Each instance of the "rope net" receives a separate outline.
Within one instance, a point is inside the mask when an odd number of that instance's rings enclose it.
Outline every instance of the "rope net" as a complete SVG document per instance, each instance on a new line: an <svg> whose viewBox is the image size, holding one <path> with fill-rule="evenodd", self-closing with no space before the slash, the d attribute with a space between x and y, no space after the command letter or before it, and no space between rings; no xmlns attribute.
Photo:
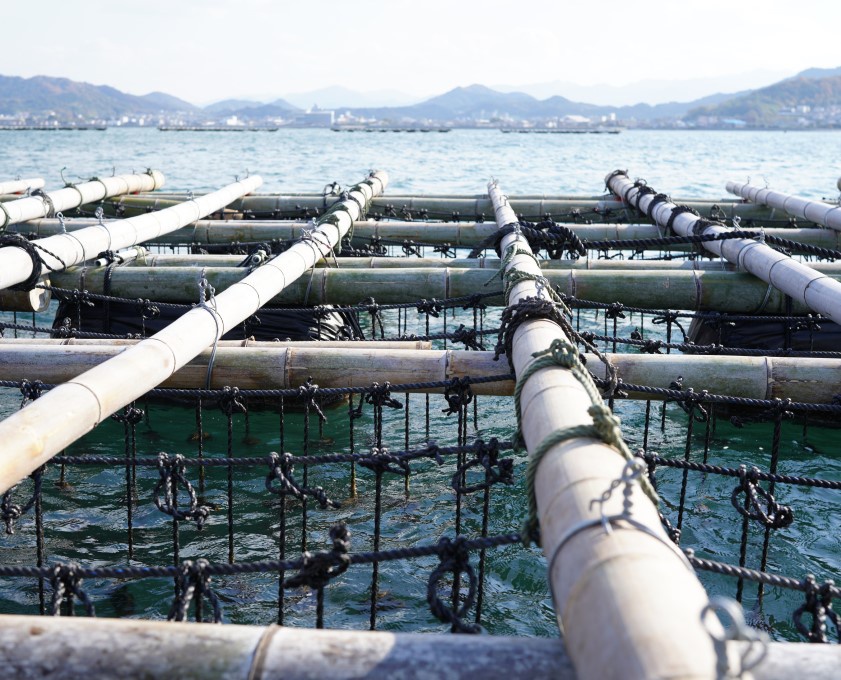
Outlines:
<svg viewBox="0 0 841 680"><path fill-rule="evenodd" d="M0 569L0 611L6 613L77 614L326 627L557 636L554 608L545 581L545 560L523 529L531 494L511 398L475 395L476 383L512 381L507 360L500 359L498 374L394 385L381 381L344 388L321 388L314 379L290 389L156 389L103 423L1 498L4 556ZM837 518L841 473L837 460L841 404L737 398L684 385L678 373L669 387L627 384L596 370L603 352L840 358L841 352L825 348L833 326L816 315L747 315L638 308L559 295L540 315L562 319L614 414L621 418L626 445L659 496L662 521L711 594L728 594L743 604L749 623L782 640L839 641L838 616L831 607L841 593L831 580L839 572ZM513 321L497 307L503 296L492 287L472 296L383 305L371 297L351 306L305 308L309 325L301 336L375 340L428 340L434 348L505 352ZM6 337L145 338L192 306L53 287L54 305L46 314L1 313L0 328ZM579 212L522 226L534 248L552 258L700 258L699 239L664 237L655 243L583 242L552 220L585 221L593 217ZM446 244L350 239L340 247L339 256L453 257L468 250ZM53 387L22 374L0 383L0 411L5 417ZM191 243L160 249L241 253L250 268L254 252L281 253L285 241L206 247ZM299 314L302 307L263 310L225 337L244 338L271 327L270 314ZM743 338L758 323L770 325L781 344L747 346ZM453 215L417 215L393 208L376 216L403 219L453 219ZM479 256L498 244L499 237L473 250ZM803 258L835 258L836 252L811 252Z"/></svg>

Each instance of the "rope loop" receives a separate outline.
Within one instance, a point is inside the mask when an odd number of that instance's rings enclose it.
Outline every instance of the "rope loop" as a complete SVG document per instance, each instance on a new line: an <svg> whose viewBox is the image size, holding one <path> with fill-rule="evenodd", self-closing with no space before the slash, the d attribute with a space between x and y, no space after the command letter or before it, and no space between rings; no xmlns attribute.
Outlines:
<svg viewBox="0 0 841 680"><path fill-rule="evenodd" d="M174 521L195 521L198 532L202 530L210 512L209 506L200 505L194 488L185 475L185 462L183 456L177 455L171 458L164 452L159 452L157 465L159 479L153 491L154 505L162 512L172 517ZM178 502L178 486L185 490L187 495L187 504L186 509L181 509L183 504Z"/></svg>
<svg viewBox="0 0 841 680"><path fill-rule="evenodd" d="M488 443L481 439L477 439L472 446L474 458L459 466L451 481L451 485L457 494L467 494L487 489L498 483L509 485L513 484L513 459L509 458L500 459L499 441L493 437ZM483 481L470 485L462 482L466 477L467 470L481 466L485 472Z"/></svg>
<svg viewBox="0 0 841 680"><path fill-rule="evenodd" d="M464 619L475 600L477 585L477 579L474 571L469 561L469 553L462 535L453 540L442 536L437 546L440 563L430 575L427 588L427 600L433 614L442 622L451 624L455 632L473 634L481 633L481 627L477 624L466 622ZM439 596L440 582L447 573L452 573L455 579L464 574L468 579L468 592L464 600L456 607L448 606ZM446 599L452 600L451 596Z"/></svg>
<svg viewBox="0 0 841 680"><path fill-rule="evenodd" d="M759 469L753 466L749 472L743 464L739 469L739 484L731 494L731 504L742 516L759 522L769 529L780 529L790 526L794 520L794 514L792 508L778 503L770 492L762 488L759 484ZM745 502L740 499L741 494L745 494Z"/></svg>

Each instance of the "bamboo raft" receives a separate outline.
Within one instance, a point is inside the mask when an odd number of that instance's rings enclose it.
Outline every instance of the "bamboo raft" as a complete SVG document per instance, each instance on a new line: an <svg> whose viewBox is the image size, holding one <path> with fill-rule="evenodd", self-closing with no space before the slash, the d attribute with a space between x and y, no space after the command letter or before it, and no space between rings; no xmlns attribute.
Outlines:
<svg viewBox="0 0 841 680"><path fill-rule="evenodd" d="M711 596L699 573L735 578L739 603L755 583L760 610L766 588L788 588L806 600L793 614L797 633L808 642L839 641L841 628L832 604L841 594L832 581L783 576L769 560L770 538L794 520L793 510L774 497L787 483L838 493L841 480L786 477L778 468L782 422L796 415L815 428L841 425L841 355L830 333L841 320L841 207L729 183L738 199L678 201L615 170L602 196L506 196L496 181L476 196L389 196L387 174L378 170L346 190L333 183L314 194L256 194L263 180L254 175L202 196L160 192L164 175L153 170L41 191L42 179L0 182L0 358L0 395L23 395L21 408L0 421L2 517L10 535L16 525L36 546L0 566L4 578L35 582L36 613L62 615L96 610L83 581L157 578L176 583L168 622L0 614L0 657L20 675L138 677L162 673L228 678L393 676L623 678L791 677L796 672L831 677L841 665L839 646L775 641L747 624L737 601ZM435 560L425 594L435 621L461 633L482 632L489 553L523 543L541 546L560 639L491 635L440 636L375 630L389 610L380 584L390 559ZM128 560L116 567L52 562L44 554L46 479L74 468L125 471ZM366 565L371 572L368 631L306 630L287 625L187 626L186 619L221 621L226 616L213 582L241 572L274 578L279 625L296 616L288 599L296 589L315 593L315 625L322 629L335 585ZM451 458L455 535L389 550L382 543L382 495L398 487L409 499L412 465ZM742 549L738 565L717 560L702 547L681 544L690 514L684 501L690 472L737 479L732 504L741 517ZM275 561L257 560L235 539L235 477L267 462L279 519ZM307 544L308 513L329 515L338 480L323 488L307 481L316 465L350 464L350 497L358 503L358 484L376 494L371 551L350 550L352 533L368 534L367 525L324 525L327 547ZM136 435L149 395L192 399L190 443L151 459ZM738 426L764 420L775 428L769 469L717 466L715 415L727 412ZM146 469L159 472L153 500L171 526L172 553L164 564L137 566L139 494ZM233 451L233 427L258 398L279 410L281 451L256 460ZM652 408L660 408L665 429L667 407L687 414L685 457L660 456L650 446ZM220 515L227 514L227 560L181 559L181 542ZM516 469L523 529L491 533L491 487L511 484ZM323 456L311 448L331 441L323 431L329 399L347 400L349 446ZM204 413L210 401L221 408L227 427L228 455L205 457ZM513 443L470 438L469 422L478 433L482 398L496 421L505 398ZM125 430L125 457L77 455L114 418ZM454 446L432 443L429 400L443 399L458 428ZM727 331L760 322L773 326L772 346L726 346ZM303 448L292 456L283 447L290 406L303 411ZM202 500L216 479L213 465L228 472L224 513ZM659 497L659 472L672 468L683 476L679 502ZM267 321L304 313L307 329L290 340ZM627 407L644 416L644 431L623 433L614 414ZM410 442L410 405L425 404L425 437ZM746 552L751 526L765 540L758 566ZM703 429L703 463L690 455L694 428ZM469 511L484 516L479 535L468 534ZM130 315L135 333L115 332L115 323ZM288 534L300 516L300 554ZM628 338L620 335L627 314L638 324ZM518 434L528 457L517 462ZM354 436L368 426L368 447Z"/></svg>

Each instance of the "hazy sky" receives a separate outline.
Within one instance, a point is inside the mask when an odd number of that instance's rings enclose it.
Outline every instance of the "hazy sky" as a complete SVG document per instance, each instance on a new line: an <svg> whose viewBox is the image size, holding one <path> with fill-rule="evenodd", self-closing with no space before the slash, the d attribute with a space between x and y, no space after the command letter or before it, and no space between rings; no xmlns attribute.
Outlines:
<svg viewBox="0 0 841 680"><path fill-rule="evenodd" d="M422 97L471 83L521 85L554 81L621 86L647 79L698 79L759 72L788 75L808 67L841 67L841 53L835 35L841 22L841 3L836 0L648 0L642 4L615 0L484 0L480 1L438 0L293 0L139 0L130 3L111 0L44 0L34 3L5 1L2 7L2 44L0 74L27 77L40 74L114 86L135 95L161 90L199 104L229 97L268 97L340 84L358 91L393 89Z"/></svg>

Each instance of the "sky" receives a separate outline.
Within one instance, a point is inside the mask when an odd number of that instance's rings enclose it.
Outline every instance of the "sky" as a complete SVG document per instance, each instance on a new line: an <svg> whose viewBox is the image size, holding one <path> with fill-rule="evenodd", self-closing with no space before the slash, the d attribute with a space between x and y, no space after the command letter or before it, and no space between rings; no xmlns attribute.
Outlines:
<svg viewBox="0 0 841 680"><path fill-rule="evenodd" d="M643 81L690 81L689 94L707 95L721 82L725 91L762 86L810 67L841 67L841 53L833 36L841 21L841 3L836 0L648 0L642 4L612 0L422 0L317 0L141 0L131 3L100 0L40 0L37 4L6 1L4 5L0 74L20 76L48 75L112 86L135 95L159 90L200 105L227 98L271 99L282 95L339 85L358 91L396 90L419 99L475 83L513 87L561 82L579 86L601 86L615 98L628 97L627 86ZM636 100L669 98L640 88ZM673 99L693 98L675 85Z"/></svg>

